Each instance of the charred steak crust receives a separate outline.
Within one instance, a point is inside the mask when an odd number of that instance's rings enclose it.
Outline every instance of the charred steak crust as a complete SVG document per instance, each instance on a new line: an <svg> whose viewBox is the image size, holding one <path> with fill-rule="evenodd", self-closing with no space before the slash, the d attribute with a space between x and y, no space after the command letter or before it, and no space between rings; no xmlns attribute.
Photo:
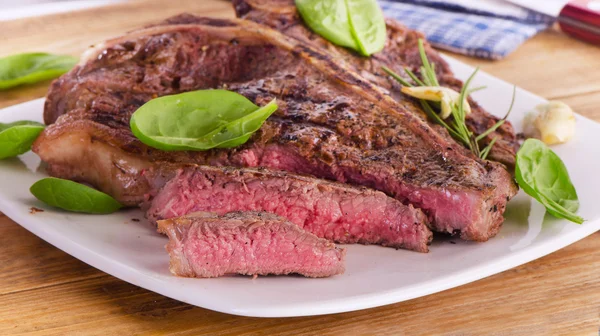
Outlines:
<svg viewBox="0 0 600 336"><path fill-rule="evenodd" d="M399 84L380 69L384 65L402 75L404 67L408 67L418 74L421 63L417 40L425 37L420 33L409 29L392 19L386 20L388 37L386 45L384 49L368 58L363 57L345 48L335 46L311 31L304 25L299 15L293 0L232 0L238 17L267 25L287 35L316 47L344 62L356 72L374 84L388 90L395 99L403 101L407 104L413 101L401 93ZM519 146L513 129L510 123L506 123L488 136L486 144L497 136L498 140L490 154L490 159L500 162L513 169L515 161L515 153ZM428 57L436 66L436 71L442 85L460 90L463 83L455 78L448 65L438 53L426 44L426 50ZM471 100L473 112L466 120L468 126L475 134L480 134L496 123L499 119L493 116ZM170 19L169 23L188 22L194 22L188 15ZM420 116L425 119L424 113L417 107ZM446 133L443 129L434 126L439 132Z"/></svg>
<svg viewBox="0 0 600 336"><path fill-rule="evenodd" d="M177 176L170 180L150 201L147 216L151 221L179 217L193 212L204 211L223 214L235 211L266 211L283 217L321 238L344 244L361 243L403 248L427 253L432 236L424 214L410 205L406 206L382 193L367 188L350 186L283 172L276 172L265 169L235 168L227 168L204 166L197 166L179 169Z"/></svg>
<svg viewBox="0 0 600 336"><path fill-rule="evenodd" d="M158 230L168 235L170 239L166 247L170 255L170 269L173 274L184 277L198 277L203 278L216 277L228 274L259 275L275 274L279 275L296 273L309 277L326 277L344 273L345 249L336 248L334 244L305 231L283 218L266 212L233 212L220 216L211 213L201 212L177 218L159 221Z"/></svg>
<svg viewBox="0 0 600 336"><path fill-rule="evenodd" d="M415 105L397 102L382 90L321 51L269 28L244 20L231 20L229 25L186 24L158 26L140 30L106 42L87 53L80 65L56 81L49 91L44 119L56 123L47 128L34 144L34 150L47 163L51 174L88 182L113 195L129 200L130 204L141 201L139 191L149 188L146 181L140 177L144 170L161 162L257 167L261 166L371 187L423 210L431 221L433 229L443 232L460 232L462 238L483 241L494 235L502 222L506 203L517 191L511 176L501 164L477 159L462 147L440 135L419 117ZM140 105L155 96L223 86L247 97L260 106L277 97L281 107L246 144L238 148L203 152L163 152L146 147L133 137L128 126L131 113Z"/></svg>

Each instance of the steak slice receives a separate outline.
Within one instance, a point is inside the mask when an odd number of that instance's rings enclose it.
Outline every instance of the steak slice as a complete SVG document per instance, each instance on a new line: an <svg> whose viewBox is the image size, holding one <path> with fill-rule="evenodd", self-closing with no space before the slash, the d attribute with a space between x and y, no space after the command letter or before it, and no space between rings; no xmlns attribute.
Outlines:
<svg viewBox="0 0 600 336"><path fill-rule="evenodd" d="M267 25L301 41L308 43L330 54L349 65L353 70L371 82L389 91L395 99L407 104L413 100L401 93L399 84L382 70L382 66L386 66L399 74L403 75L405 66L418 74L422 62L420 58L418 47L418 40L425 37L420 33L409 29L392 19L386 20L388 39L384 49L368 58L363 57L348 49L336 46L311 31L304 24L297 10L293 0L232 0L238 17L250 20ZM497 137L498 139L489 156L493 160L503 163L513 170L515 162L515 153L519 146L513 129L510 123L506 123L488 136L485 144ZM455 78L447 63L441 58L439 54L426 43L425 48L431 62L435 63L437 72L441 85L453 88L460 91L463 83ZM480 134L496 123L499 119L487 112L471 99L473 113L468 116L466 121L469 128L476 134ZM188 16L183 16L170 19L167 23L193 22L192 18ZM425 114L419 113L421 117L425 119Z"/></svg>
<svg viewBox="0 0 600 336"><path fill-rule="evenodd" d="M500 164L478 159L465 149L441 136L419 117L414 105L400 104L351 70L337 64L337 60L295 39L290 38L264 26L243 20L209 20L202 24L167 25L143 29L104 43L89 51L78 66L54 82L49 92L44 119L50 122L61 115L57 122L46 129L34 144L33 150L46 162L51 175L87 182L129 205L136 205L143 201L144 195L154 188L142 174L149 169L169 163L176 165L201 164L243 167L264 167L320 177L374 188L423 210L437 231L455 233L466 239L484 241L496 234L502 222L506 203L518 191L509 172ZM212 150L203 152L167 152L148 148L133 136L129 127L130 116L140 105L156 96L216 87L224 87L242 94L260 106L277 97L280 107L247 143L237 148Z"/></svg>
<svg viewBox="0 0 600 336"><path fill-rule="evenodd" d="M176 177L170 180L151 201L146 216L153 222L158 220L179 217L193 212L204 211L223 214L235 211L266 211L286 218L305 230L323 238L344 244L360 243L365 244L375 244L424 252L428 252L428 245L432 238L432 233L427 227L425 214L410 205L406 206L382 193L364 187L360 188L282 172L275 172L264 169L244 169L198 166L179 170Z"/></svg>
<svg viewBox="0 0 600 336"><path fill-rule="evenodd" d="M296 273L309 277L326 277L344 273L345 249L336 248L334 244L307 232L283 218L266 212L234 212L219 216L215 214L200 212L177 218L158 221L158 230L170 236L166 248L170 255L170 272L176 276L205 278L217 277L229 274L260 275L274 274L279 275Z"/></svg>

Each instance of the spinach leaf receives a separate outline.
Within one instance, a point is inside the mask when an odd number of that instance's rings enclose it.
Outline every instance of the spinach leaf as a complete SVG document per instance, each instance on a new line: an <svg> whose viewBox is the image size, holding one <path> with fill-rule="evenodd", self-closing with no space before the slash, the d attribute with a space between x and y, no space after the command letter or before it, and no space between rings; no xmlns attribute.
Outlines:
<svg viewBox="0 0 600 336"><path fill-rule="evenodd" d="M381 51L385 45L387 36L385 20L376 0L295 0L297 9L305 22L313 31L335 44L353 49L365 56Z"/></svg>
<svg viewBox="0 0 600 336"><path fill-rule="evenodd" d="M250 137L278 107L275 100L260 108L244 97L234 92L223 90L201 90L157 98L150 101L143 105L133 114L130 124L133 134L144 143L149 146L166 151L187 150L206 150L214 148L227 148L239 146L247 141Z"/></svg>
<svg viewBox="0 0 600 336"><path fill-rule="evenodd" d="M24 53L0 58L0 90L3 90L24 84L30 84L58 77L71 69L79 61L75 57L63 55L55 55L44 53Z"/></svg>
<svg viewBox="0 0 600 336"><path fill-rule="evenodd" d="M50 177L38 181L31 186L30 191L37 199L51 206L72 212L88 213L93 214L107 214L112 213L120 209L122 205L110 196L88 186L68 180Z"/></svg>
<svg viewBox="0 0 600 336"><path fill-rule="evenodd" d="M352 34L359 48L359 52L364 56L368 56L382 50L385 45L387 37L387 30L383 14L376 1L377 0L345 0L348 10Z"/></svg>
<svg viewBox="0 0 600 336"><path fill-rule="evenodd" d="M516 162L515 177L519 185L526 193L534 198L544 205L549 213L558 218L564 218L579 224L583 223L584 219L574 214L579 208L578 196L575 189L571 182L567 169L561 159L547 146L542 142L536 139L527 139L518 152L516 158Z"/></svg>
<svg viewBox="0 0 600 336"><path fill-rule="evenodd" d="M7 124L0 123L0 160L20 155L30 150L32 144L39 135L44 129L44 125L31 121L19 121Z"/></svg>

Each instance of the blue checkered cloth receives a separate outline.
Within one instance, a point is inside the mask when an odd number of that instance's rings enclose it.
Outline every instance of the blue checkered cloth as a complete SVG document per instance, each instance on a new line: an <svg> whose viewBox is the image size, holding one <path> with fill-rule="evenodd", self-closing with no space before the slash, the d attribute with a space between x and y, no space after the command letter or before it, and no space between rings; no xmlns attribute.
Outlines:
<svg viewBox="0 0 600 336"><path fill-rule="evenodd" d="M554 18L528 10L523 9L509 15L500 15L454 4L447 1L433 0L380 0L379 2L386 16L394 18L410 28L424 33L430 43L439 48L475 57L490 59L502 59L513 51L525 41L539 32L549 28L554 22Z"/></svg>

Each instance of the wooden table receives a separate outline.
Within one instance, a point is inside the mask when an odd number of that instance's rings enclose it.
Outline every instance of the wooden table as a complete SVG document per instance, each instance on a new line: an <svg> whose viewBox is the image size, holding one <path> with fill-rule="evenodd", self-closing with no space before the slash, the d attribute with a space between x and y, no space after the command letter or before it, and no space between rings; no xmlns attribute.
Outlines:
<svg viewBox="0 0 600 336"><path fill-rule="evenodd" d="M24 333L65 335L70 334L122 335L145 334L206 334L219 335L244 334L316 334L325 335L376 334L380 335L419 334L479 335L484 334L510 335L515 334L531 335L554 334L598 335L600 323L600 234L595 234L575 244L541 259L465 286L410 301L368 310L325 316L271 319L236 317L191 306L134 286L94 269L48 244L0 214L0 335ZM184 11L209 16L232 17L233 13L228 3L215 0L191 0L187 1L143 1L73 13L26 19L0 23L0 56L27 51L44 51L77 55L92 43L117 35L132 28ZM504 61L494 62L457 57L468 63L481 66L483 70L549 99L559 99L569 104L579 113L600 121L600 49L568 38L554 30L536 36ZM0 93L0 108L44 96L48 82Z"/></svg>

